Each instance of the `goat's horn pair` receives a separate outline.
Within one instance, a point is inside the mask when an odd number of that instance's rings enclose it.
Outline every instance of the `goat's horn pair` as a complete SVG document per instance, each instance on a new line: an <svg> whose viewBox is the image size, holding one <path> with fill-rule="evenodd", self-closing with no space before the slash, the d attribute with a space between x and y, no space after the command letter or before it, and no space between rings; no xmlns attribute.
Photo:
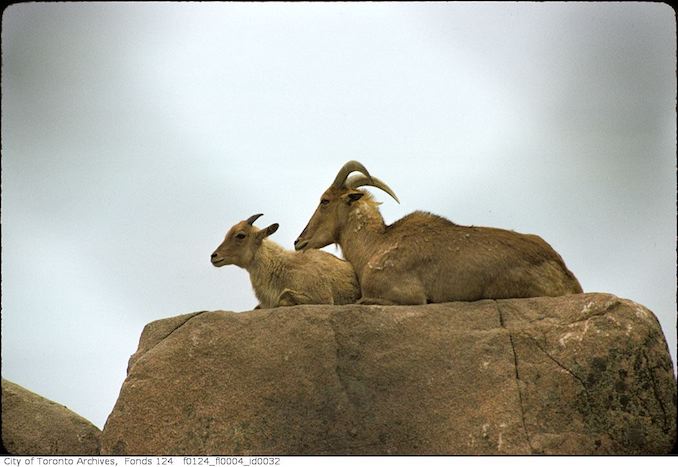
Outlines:
<svg viewBox="0 0 678 467"><path fill-rule="evenodd" d="M388 194L395 200L399 203L399 199L388 185L379 179L373 176L369 177L362 175L354 175L346 180L345 185L350 188L357 188L361 186L372 186L378 188L382 190Z"/></svg>
<svg viewBox="0 0 678 467"><path fill-rule="evenodd" d="M254 225L252 224L260 217L264 215L261 213L253 215L250 217L245 221L250 225Z"/></svg>
<svg viewBox="0 0 678 467"><path fill-rule="evenodd" d="M339 188L345 185L346 180L349 174L355 171L361 172L363 174L368 178L371 177L369 173L365 167L358 161L353 160L346 163L339 171L335 179L332 184L332 187Z"/></svg>

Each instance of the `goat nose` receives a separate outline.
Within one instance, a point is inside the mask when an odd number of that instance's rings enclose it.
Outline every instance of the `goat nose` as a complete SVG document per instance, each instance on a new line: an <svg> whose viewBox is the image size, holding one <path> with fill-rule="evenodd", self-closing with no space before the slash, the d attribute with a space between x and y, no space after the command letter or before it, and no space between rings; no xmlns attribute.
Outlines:
<svg viewBox="0 0 678 467"><path fill-rule="evenodd" d="M294 241L294 245L296 246L299 242L299 238L298 238Z"/></svg>
<svg viewBox="0 0 678 467"><path fill-rule="evenodd" d="M211 258L211 259L215 259L217 255L216 253L212 253Z"/></svg>

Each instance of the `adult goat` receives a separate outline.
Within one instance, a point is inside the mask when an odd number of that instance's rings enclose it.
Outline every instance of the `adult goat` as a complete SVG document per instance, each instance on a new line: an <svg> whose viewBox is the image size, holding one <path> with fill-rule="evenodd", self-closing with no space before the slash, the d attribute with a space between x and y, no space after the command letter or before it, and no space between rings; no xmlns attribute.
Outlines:
<svg viewBox="0 0 678 467"><path fill-rule="evenodd" d="M331 186L323 193L319 205L295 243L296 250L318 249L332 243L340 245L345 258L353 265L360 284L362 296L358 303L369 304L422 304L436 302L551 296L581 293L582 289L574 275L568 270L559 254L540 237L496 228L458 225L442 217L426 212L416 211L387 226L372 195L358 187L369 186L381 189L398 201L397 195L385 183L370 174L362 164L356 161L349 161L340 170ZM351 172L361 172L350 177Z"/></svg>

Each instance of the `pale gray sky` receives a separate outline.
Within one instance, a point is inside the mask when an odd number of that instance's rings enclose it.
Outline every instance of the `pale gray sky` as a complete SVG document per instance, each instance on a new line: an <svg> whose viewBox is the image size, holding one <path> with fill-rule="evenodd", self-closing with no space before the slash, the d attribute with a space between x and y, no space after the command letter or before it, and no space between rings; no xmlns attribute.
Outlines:
<svg viewBox="0 0 678 467"><path fill-rule="evenodd" d="M2 37L2 376L63 404L102 427L115 402L143 326L150 321L199 310L249 310L256 304L246 272L235 267L213 268L208 258L231 224L262 211L261 224L281 223L272 239L289 248L310 217L321 194L344 162L355 158L394 189L403 203L398 205L381 192L375 192L388 223L416 209L432 211L461 224L487 225L540 235L560 253L587 291L610 292L646 305L659 317L675 362L676 338L676 35L673 9L661 3L183 3L16 3L3 12Z"/></svg>

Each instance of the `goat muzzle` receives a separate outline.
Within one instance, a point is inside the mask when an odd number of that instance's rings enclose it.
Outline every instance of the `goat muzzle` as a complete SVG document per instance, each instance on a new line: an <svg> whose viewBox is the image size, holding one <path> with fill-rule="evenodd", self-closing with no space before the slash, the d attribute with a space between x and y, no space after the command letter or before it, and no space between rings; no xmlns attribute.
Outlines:
<svg viewBox="0 0 678 467"><path fill-rule="evenodd" d="M296 251L301 251L308 245L308 241L306 240L302 240L300 236L296 241L295 239L294 246Z"/></svg>

